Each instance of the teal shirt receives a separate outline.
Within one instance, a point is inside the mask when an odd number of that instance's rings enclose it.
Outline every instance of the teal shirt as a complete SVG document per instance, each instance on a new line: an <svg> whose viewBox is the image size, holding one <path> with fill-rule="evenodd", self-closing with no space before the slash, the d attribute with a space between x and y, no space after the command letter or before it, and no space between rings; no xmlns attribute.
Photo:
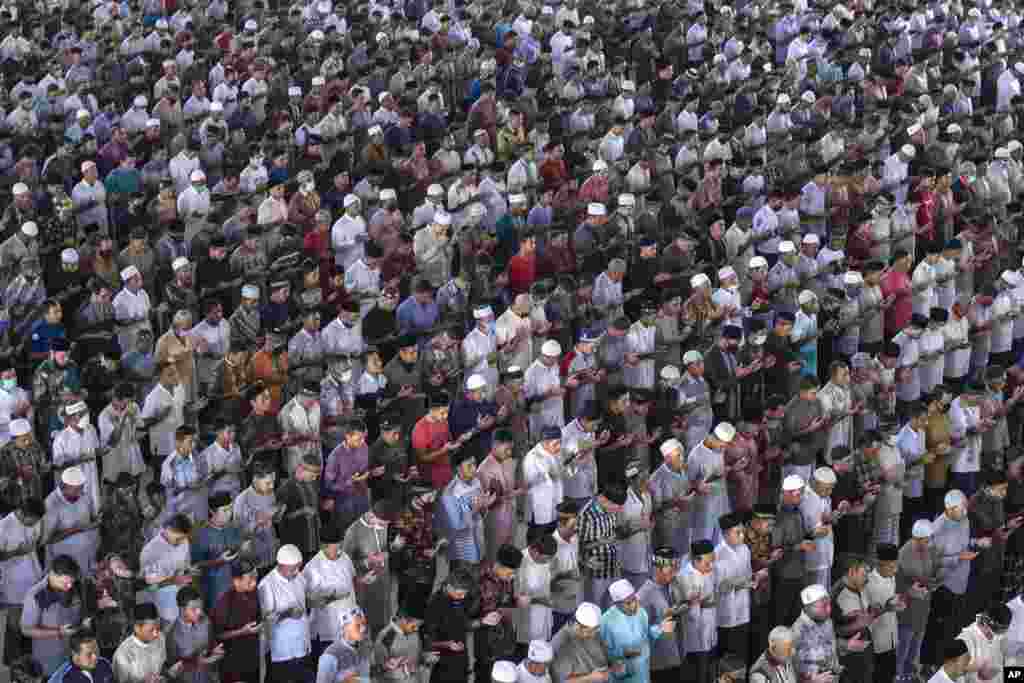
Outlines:
<svg viewBox="0 0 1024 683"><path fill-rule="evenodd" d="M606 648L609 661L613 663L623 662L626 668L622 674L613 674L614 680L632 683L647 683L650 679L650 643L662 636L661 624L650 625L648 615L644 607L639 607L636 614L629 617L616 606L612 606L603 614L600 624L600 637ZM627 651L639 651L640 655L630 658L624 656Z"/></svg>

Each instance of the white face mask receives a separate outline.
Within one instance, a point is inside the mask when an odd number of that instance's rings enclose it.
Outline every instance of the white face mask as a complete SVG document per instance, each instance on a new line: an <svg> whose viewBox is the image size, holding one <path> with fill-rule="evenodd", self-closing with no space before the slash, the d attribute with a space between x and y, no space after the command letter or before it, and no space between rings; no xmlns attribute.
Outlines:
<svg viewBox="0 0 1024 683"><path fill-rule="evenodd" d="M312 193L315 189L315 184L311 182L310 183L306 183L301 186L301 192L308 194Z"/></svg>

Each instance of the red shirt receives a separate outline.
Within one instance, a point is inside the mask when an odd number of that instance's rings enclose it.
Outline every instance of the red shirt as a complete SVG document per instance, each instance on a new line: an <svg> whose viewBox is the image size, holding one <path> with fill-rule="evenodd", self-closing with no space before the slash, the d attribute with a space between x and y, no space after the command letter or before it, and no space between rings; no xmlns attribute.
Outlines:
<svg viewBox="0 0 1024 683"><path fill-rule="evenodd" d="M532 284L536 279L536 258L535 254L525 256L521 254L517 254L510 259L508 264L509 286L512 292L516 294L524 293L528 293Z"/></svg>
<svg viewBox="0 0 1024 683"><path fill-rule="evenodd" d="M894 335L909 324L912 314L912 289L911 279L908 274L897 270L891 270L882 277L881 288L883 297L895 296L894 303L885 311L885 331L888 336Z"/></svg>
<svg viewBox="0 0 1024 683"><path fill-rule="evenodd" d="M413 430L411 441L414 450L427 452L437 450L446 444L451 438L447 421L434 422L426 417L419 419ZM451 480L453 476L452 468L447 454L443 454L431 463L424 463L420 470L425 471L435 489L443 489Z"/></svg>

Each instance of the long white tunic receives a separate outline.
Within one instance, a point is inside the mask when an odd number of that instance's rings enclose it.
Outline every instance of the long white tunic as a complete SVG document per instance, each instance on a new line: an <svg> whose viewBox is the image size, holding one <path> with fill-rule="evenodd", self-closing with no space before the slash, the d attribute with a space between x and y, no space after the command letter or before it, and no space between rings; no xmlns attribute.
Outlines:
<svg viewBox="0 0 1024 683"><path fill-rule="evenodd" d="M651 545L651 533L650 529L642 530L637 528L640 523L652 516L653 508L650 494L645 492L639 495L631 486L627 492L627 499L619 516L619 526L628 528L633 533L618 542L619 554L625 572L633 574L647 574L650 570L651 559L653 551Z"/></svg>
<svg viewBox="0 0 1024 683"><path fill-rule="evenodd" d="M715 557L714 572L720 593L717 614L717 625L725 629L749 623L750 619L750 588L736 588L750 581L752 575L751 556L749 548L746 544L731 546L723 540L715 549Z"/></svg>
<svg viewBox="0 0 1024 683"><path fill-rule="evenodd" d="M723 472L724 466L723 453L708 448L702 440L690 452L687 458L687 472L690 480L707 480L715 476L723 477L710 483L708 493L696 496L691 506L692 540L708 540L715 545L722 538L718 521L721 516L729 512L730 505L726 490Z"/></svg>
<svg viewBox="0 0 1024 683"><path fill-rule="evenodd" d="M541 564L534 561L529 550L522 553L523 561L516 574L515 593L519 595L550 600L551 594L552 563ZM518 642L527 643L533 640L549 641L552 635L553 621L553 611L551 607L539 604L531 604L524 609L520 609L520 622L518 630Z"/></svg>
<svg viewBox="0 0 1024 683"><path fill-rule="evenodd" d="M279 615L293 608L300 608L304 614L297 618L290 617L275 619L270 627L270 653L272 662L281 662L308 656L311 648L309 619L305 612L307 584L304 576L300 573L290 580L286 579L275 568L259 582L258 593L261 612L265 619L275 615Z"/></svg>
<svg viewBox="0 0 1024 683"><path fill-rule="evenodd" d="M553 523L557 518L556 507L563 499L562 467L558 456L550 454L538 443L523 459L523 474L527 488L527 502L533 523L540 525Z"/></svg>
<svg viewBox="0 0 1024 683"><path fill-rule="evenodd" d="M506 347L501 356L502 370L515 365L522 369L528 367L534 358L533 347L533 339L531 319L527 316L522 318L509 308L496 320L495 333L496 344L505 346L519 333L521 340L518 345Z"/></svg>
<svg viewBox="0 0 1024 683"><path fill-rule="evenodd" d="M714 572L705 575L698 571L688 560L678 574L683 587L683 594L686 599L697 595L701 600L701 604L695 608L691 605L686 613L685 636L685 651L695 653L712 651L717 646L717 626L716 583Z"/></svg>
<svg viewBox="0 0 1024 683"><path fill-rule="evenodd" d="M8 605L21 605L27 592L37 583L42 580L43 571L36 552L28 553L0 562L0 603ZM43 526L42 521L31 527L26 527L18 518L16 514L12 512L0 520L0 552L10 552L23 547L36 545L42 536Z"/></svg>
<svg viewBox="0 0 1024 683"><path fill-rule="evenodd" d="M190 567L190 547L188 543L173 545L168 542L163 533L159 533L145 544L140 555L140 570L143 576L167 577L184 574ZM168 586L149 586L141 601L153 603L156 607L163 622L172 622L177 619L179 612L176 598L181 587L173 584Z"/></svg>
<svg viewBox="0 0 1024 683"><path fill-rule="evenodd" d="M536 401L532 406L529 418L531 437L538 440L543 427L553 426L561 429L564 425L564 400L562 396L556 396ZM535 360L526 371L524 379L524 388L527 398L537 397L554 388L561 387L561 376L557 364L550 367L546 366L541 360Z"/></svg>
<svg viewBox="0 0 1024 683"><path fill-rule="evenodd" d="M962 630L957 638L965 642L971 657L971 665L980 669L991 668L997 673L993 678L981 679L977 671L968 672L962 679L965 683L978 683L983 680L992 683L1002 683L1004 679L1003 674L1004 657L1002 641L1006 636L995 636L990 641L981 631L978 624L974 622Z"/></svg>
<svg viewBox="0 0 1024 683"><path fill-rule="evenodd" d="M90 425L80 432L69 426L57 433L53 443L53 461L55 477L59 477L68 462L85 457L95 455L99 448L99 439L94 427ZM86 484L85 494L91 498L94 510L102 510L102 491L100 487L97 462L93 460L83 463L79 466L85 476Z"/></svg>
<svg viewBox="0 0 1024 683"><path fill-rule="evenodd" d="M804 490L800 506L800 511L804 521L805 528L810 530L822 525L824 516L831 514L832 510L831 497L820 497L811 486L807 486ZM831 567L834 559L834 538L830 527L827 535L815 539L815 550L804 554L805 569L809 571L826 569Z"/></svg>
<svg viewBox="0 0 1024 683"><path fill-rule="evenodd" d="M328 595L338 596L322 607L313 608L310 613L311 630L312 636L326 643L336 641L341 628L340 615L356 605L354 582L356 574L353 563L347 554L339 550L338 558L332 561L321 551L307 563L302 573L306 583L307 596L313 601Z"/></svg>
<svg viewBox="0 0 1024 683"><path fill-rule="evenodd" d="M146 397L140 417L144 420L158 415L169 407L169 411L163 419L151 425L149 429L150 445L155 454L164 457L175 451L175 433L178 427L184 424L184 406L186 399L186 391L181 384L176 385L172 393L158 382Z"/></svg>
<svg viewBox="0 0 1024 683"><path fill-rule="evenodd" d="M43 521L44 537L49 538L54 532L87 526L95 520L97 511L93 506L93 502L86 492L73 504L64 497L61 488L57 488L46 497L46 513ZM99 545L99 529L91 529L68 537L58 542L46 546L46 561L48 565L59 555L66 554L75 559L83 573L91 572Z"/></svg>
<svg viewBox="0 0 1024 683"><path fill-rule="evenodd" d="M140 476L147 468L143 460L137 432L137 423L135 417L141 412L139 407L133 400L121 414L117 413L111 403L100 412L98 419L100 445L107 450L102 459L104 480L112 482L116 480L120 473L125 472L134 477ZM117 442L112 442L115 429L120 424L120 433Z"/></svg>
<svg viewBox="0 0 1024 683"><path fill-rule="evenodd" d="M126 353L137 348L136 339L139 332L144 329L152 330L148 318L151 308L151 304L149 296L145 289L140 288L137 292L133 292L125 286L114 298L112 302L114 310L115 318L119 325L118 332L118 342L122 350ZM127 322L136 320L140 318L145 318L138 322Z"/></svg>
<svg viewBox="0 0 1024 683"><path fill-rule="evenodd" d="M636 322L630 328L626 336L627 353L644 354L654 353L655 349L656 327L644 325L640 322ZM634 388L653 389L655 380L655 358L641 360L635 367L625 366L623 370L623 380L625 385Z"/></svg>

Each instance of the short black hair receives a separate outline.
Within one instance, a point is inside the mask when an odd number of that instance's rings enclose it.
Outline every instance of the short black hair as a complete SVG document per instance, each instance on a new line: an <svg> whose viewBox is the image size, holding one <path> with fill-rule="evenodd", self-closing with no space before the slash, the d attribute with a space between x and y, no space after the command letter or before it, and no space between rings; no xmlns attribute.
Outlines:
<svg viewBox="0 0 1024 683"><path fill-rule="evenodd" d="M166 524L166 528L184 534L190 534L192 530L193 526L191 519L187 515L180 513L173 515Z"/></svg>

